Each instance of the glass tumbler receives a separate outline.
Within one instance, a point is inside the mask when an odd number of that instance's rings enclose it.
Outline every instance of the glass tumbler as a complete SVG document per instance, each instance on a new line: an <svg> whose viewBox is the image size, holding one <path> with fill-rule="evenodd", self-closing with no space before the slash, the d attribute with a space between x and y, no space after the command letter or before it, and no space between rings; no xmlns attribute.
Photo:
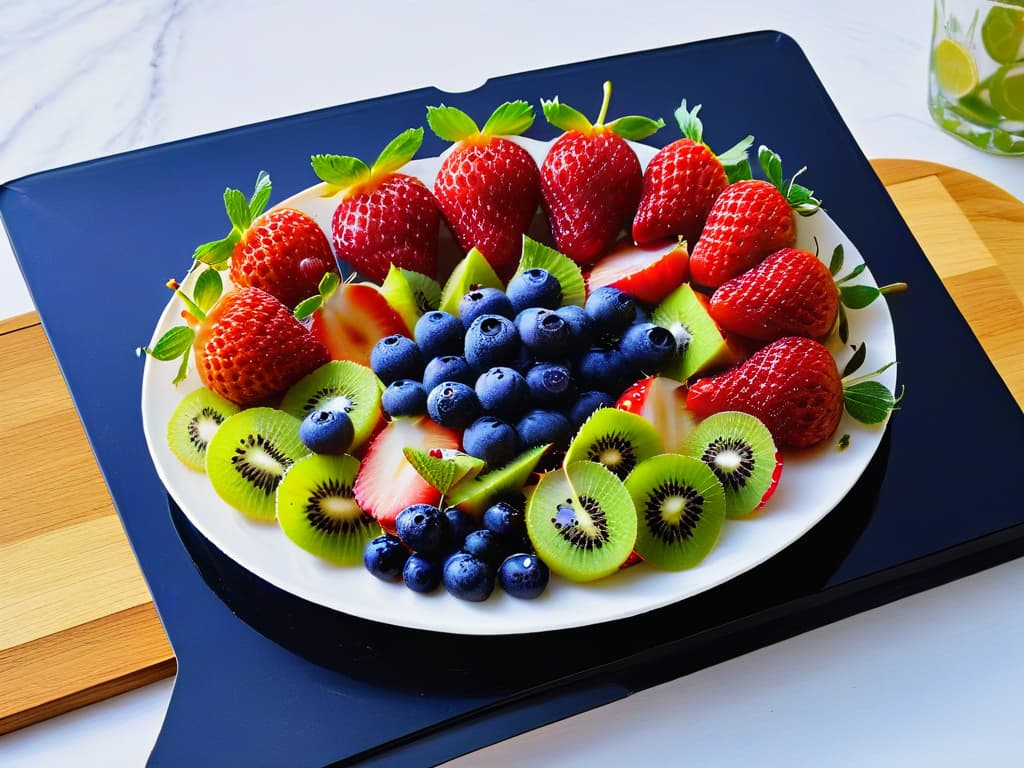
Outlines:
<svg viewBox="0 0 1024 768"><path fill-rule="evenodd" d="M954 136L987 152L1004 155L1024 155L1024 0L935 0L929 79L929 106L931 115L938 125Z"/></svg>

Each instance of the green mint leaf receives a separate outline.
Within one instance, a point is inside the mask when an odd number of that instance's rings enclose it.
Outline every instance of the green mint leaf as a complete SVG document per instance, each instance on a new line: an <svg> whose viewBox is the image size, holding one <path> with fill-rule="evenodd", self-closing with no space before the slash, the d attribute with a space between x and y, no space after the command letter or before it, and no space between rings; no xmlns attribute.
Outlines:
<svg viewBox="0 0 1024 768"><path fill-rule="evenodd" d="M582 307L586 299L585 283L579 266L569 258L559 252L524 235L521 259L514 276L534 268L546 269L557 279L562 288L562 305L574 304Z"/></svg>
<svg viewBox="0 0 1024 768"><path fill-rule="evenodd" d="M743 180L749 180L753 178L752 170L748 159L744 159L737 164L725 167L728 183L731 184Z"/></svg>
<svg viewBox="0 0 1024 768"><path fill-rule="evenodd" d="M376 177L383 177L398 170L413 158L421 146L424 132L422 126L414 129L409 129L401 133L386 146L374 162L370 172Z"/></svg>
<svg viewBox="0 0 1024 768"><path fill-rule="evenodd" d="M249 208L249 204L244 195L241 191L229 188L224 191L224 201L227 214L234 228L240 233L244 232L250 225L252 221Z"/></svg>
<svg viewBox="0 0 1024 768"><path fill-rule="evenodd" d="M864 381L844 388L844 402L847 412L855 419L865 424L877 424L883 422L889 413L894 410L898 401L886 387L877 381Z"/></svg>
<svg viewBox="0 0 1024 768"><path fill-rule="evenodd" d="M703 126L698 114L702 106L698 104L691 110L687 110L687 101L683 99L680 106L674 112L674 117L681 132L684 137L698 143L703 143Z"/></svg>
<svg viewBox="0 0 1024 768"><path fill-rule="evenodd" d="M248 207L250 214L250 221L254 221L266 209L272 190L271 180L268 173L261 170L257 177L253 194L249 201Z"/></svg>
<svg viewBox="0 0 1024 768"><path fill-rule="evenodd" d="M778 188L782 188L782 168L780 156L765 145L760 145L758 152L758 159L768 181L769 181Z"/></svg>
<svg viewBox="0 0 1024 768"><path fill-rule="evenodd" d="M303 300L298 303L293 311L293 315L299 320L303 320L309 317L323 305L323 298L319 294Z"/></svg>
<svg viewBox="0 0 1024 768"><path fill-rule="evenodd" d="M511 102L507 102L499 106L487 120L482 130L483 134L490 136L501 136L520 135L531 127L535 119L533 107L526 101L518 100Z"/></svg>
<svg viewBox="0 0 1024 768"><path fill-rule="evenodd" d="M453 107L449 107L442 104L438 107L428 106L427 111L427 121L430 128L438 137L451 142L457 142L479 133L479 129L475 122L463 111Z"/></svg>
<svg viewBox="0 0 1024 768"><path fill-rule="evenodd" d="M310 162L315 174L323 181L328 184L328 189L322 196L329 197L356 184L366 180L370 175L370 169L362 160L352 157L336 155L313 155Z"/></svg>
<svg viewBox="0 0 1024 768"><path fill-rule="evenodd" d="M840 279L836 280L836 284L839 285L854 279L860 275L866 268L866 264L862 263L856 267L848 274Z"/></svg>
<svg viewBox="0 0 1024 768"><path fill-rule="evenodd" d="M841 303L850 309L861 309L866 307L872 303L880 294L879 290L872 286L862 286L841 286L840 291Z"/></svg>
<svg viewBox="0 0 1024 768"><path fill-rule="evenodd" d="M227 263L239 238L238 231L234 231L223 239L203 244L197 247L193 254L193 260L218 268Z"/></svg>
<svg viewBox="0 0 1024 768"><path fill-rule="evenodd" d="M725 167L734 166L741 162L747 162L748 152L753 143L754 139L753 135L748 135L723 153L717 155L719 162Z"/></svg>
<svg viewBox="0 0 1024 768"><path fill-rule="evenodd" d="M664 127L664 120L660 118L656 120L641 116L625 116L606 124L607 128L624 139L638 141L648 137Z"/></svg>
<svg viewBox="0 0 1024 768"><path fill-rule="evenodd" d="M403 452L407 461L428 483L442 494L446 494L456 480L456 469L454 461L433 457L426 453L415 448L405 447Z"/></svg>
<svg viewBox="0 0 1024 768"><path fill-rule="evenodd" d="M841 378L845 378L859 369L864 362L866 357L866 346L863 342L855 348L854 353L850 360L846 364L841 374Z"/></svg>
<svg viewBox="0 0 1024 768"><path fill-rule="evenodd" d="M541 99L541 107L546 120L551 124L565 131L578 131L586 134L593 129L593 125L586 116L577 110L560 102L557 96L551 101Z"/></svg>
<svg viewBox="0 0 1024 768"><path fill-rule="evenodd" d="M221 276L215 269L207 268L200 273L195 283L193 294L193 301L205 314L216 303L222 293L223 287Z"/></svg>
<svg viewBox="0 0 1024 768"><path fill-rule="evenodd" d="M834 278L842 268L844 261L844 250L842 244L838 244L833 251L829 265L829 271Z"/></svg>
<svg viewBox="0 0 1024 768"><path fill-rule="evenodd" d="M838 313L839 317L838 328L838 334L840 341L845 344L849 341L849 327L848 318L844 306L840 304Z"/></svg>
<svg viewBox="0 0 1024 768"><path fill-rule="evenodd" d="M195 338L195 332L188 326L176 326L166 332L151 350L146 350L149 355L155 359L162 361L170 361L178 358L189 350Z"/></svg>

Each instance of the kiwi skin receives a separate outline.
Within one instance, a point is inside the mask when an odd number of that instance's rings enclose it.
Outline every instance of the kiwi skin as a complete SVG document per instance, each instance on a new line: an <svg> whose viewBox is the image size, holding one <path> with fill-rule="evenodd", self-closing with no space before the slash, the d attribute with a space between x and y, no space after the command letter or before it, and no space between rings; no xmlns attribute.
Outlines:
<svg viewBox="0 0 1024 768"><path fill-rule="evenodd" d="M189 468L201 472L205 472L206 451L210 440L223 421L240 411L240 407L202 386L187 394L177 406L168 423L167 434L167 443L173 454Z"/></svg>

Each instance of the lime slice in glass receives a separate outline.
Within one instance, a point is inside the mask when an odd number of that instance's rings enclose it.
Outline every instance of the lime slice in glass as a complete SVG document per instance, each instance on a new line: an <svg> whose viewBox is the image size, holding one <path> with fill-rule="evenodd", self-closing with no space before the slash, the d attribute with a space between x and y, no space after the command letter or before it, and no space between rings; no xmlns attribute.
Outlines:
<svg viewBox="0 0 1024 768"><path fill-rule="evenodd" d="M992 59L999 63L1006 64L1024 60L1024 9L1020 10L1001 6L994 6L988 12L981 26L981 37L985 50Z"/></svg>
<svg viewBox="0 0 1024 768"><path fill-rule="evenodd" d="M1024 62L1002 66L992 77L990 93L992 107L998 111L1005 118L1016 121L1024 120Z"/></svg>
<svg viewBox="0 0 1024 768"><path fill-rule="evenodd" d="M959 42L946 38L938 43L933 52L932 66L939 86L949 97L957 99L969 94L977 87L979 80L978 68L970 51Z"/></svg>

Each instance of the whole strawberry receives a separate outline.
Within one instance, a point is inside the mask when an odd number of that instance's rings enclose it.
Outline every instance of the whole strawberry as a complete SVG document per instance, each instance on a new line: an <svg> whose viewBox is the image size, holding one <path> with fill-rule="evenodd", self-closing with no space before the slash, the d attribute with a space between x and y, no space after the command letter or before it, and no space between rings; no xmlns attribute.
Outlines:
<svg viewBox="0 0 1024 768"><path fill-rule="evenodd" d="M396 172L414 157L422 143L423 128L405 130L386 146L371 167L358 158L335 155L313 155L311 164L317 176L328 184L324 197L341 193L341 198L332 218L332 238L337 256L373 281L381 283L392 265L433 276L436 272L440 216L435 199L428 188L416 178Z"/></svg>
<svg viewBox="0 0 1024 768"><path fill-rule="evenodd" d="M782 177L781 160L777 154L763 146L759 150L759 161L769 181L746 179L731 183L716 199L709 213L701 235L691 252L690 266L692 279L704 287L715 288L756 265L769 254L795 244L796 236L794 212L807 216L816 212L821 203L813 197L813 192Z"/></svg>
<svg viewBox="0 0 1024 768"><path fill-rule="evenodd" d="M703 141L703 126L698 116L701 104L688 111L684 100L674 114L684 138L674 141L657 152L644 171L642 196L632 226L632 237L638 245L646 245L671 237L679 237L692 244L697 242L713 202L729 182L729 172L746 162L747 151L754 138L749 135L726 152L717 157Z"/></svg>
<svg viewBox="0 0 1024 768"><path fill-rule="evenodd" d="M770 341L786 336L824 337L833 328L839 309L839 290L828 267L813 254L803 250L785 248L770 255L758 265L721 285L712 296L709 307L712 318L725 329L752 339Z"/></svg>
<svg viewBox="0 0 1024 768"><path fill-rule="evenodd" d="M224 194L225 207L233 228L225 238L198 246L194 254L195 259L219 269L230 263L230 278L235 285L257 287L269 293L291 308L317 292L317 287L324 274L337 271L336 262L324 232L314 220L303 212L290 208L275 208L263 214L271 193L271 181L268 174L260 172L251 198L247 201L241 191L228 188Z"/></svg>
<svg viewBox="0 0 1024 768"><path fill-rule="evenodd" d="M699 379L689 387L685 407L700 419L721 411L740 410L763 420L779 447L801 448L814 445L828 438L838 426L844 407L843 385L834 358L820 342L801 337L784 337L759 350L745 362L718 375Z"/></svg>
<svg viewBox="0 0 1024 768"><path fill-rule="evenodd" d="M664 126L664 121L635 116L622 117L605 124L611 93L611 84L605 81L603 102L596 122L592 123L579 111L554 99L541 102L546 120L565 132L550 148L541 167L541 187L542 201L558 250L584 266L592 264L612 246L622 228L632 220L641 198L643 178L639 160L626 140L639 140L649 136Z"/></svg>
<svg viewBox="0 0 1024 768"><path fill-rule="evenodd" d="M535 121L532 106L522 101L503 103L491 114L481 130L465 112L449 106L427 107L427 122L440 138L457 143L442 163L434 182L434 192L444 217L463 251L477 248L503 280L511 276L521 254L523 238L537 210L540 196L539 171L531 155L521 146L503 136L520 135Z"/></svg>
<svg viewBox="0 0 1024 768"><path fill-rule="evenodd" d="M185 378L190 350L194 351L198 374L203 384L212 391L243 407L260 404L282 393L298 380L330 359L327 349L291 312L284 304L262 289L251 287L234 288L221 296L221 278L214 269L207 269L196 279L193 297L185 295L175 280L167 284L175 290L187 307L182 314L189 325L171 328L147 353L159 360L181 360L175 384Z"/></svg>

